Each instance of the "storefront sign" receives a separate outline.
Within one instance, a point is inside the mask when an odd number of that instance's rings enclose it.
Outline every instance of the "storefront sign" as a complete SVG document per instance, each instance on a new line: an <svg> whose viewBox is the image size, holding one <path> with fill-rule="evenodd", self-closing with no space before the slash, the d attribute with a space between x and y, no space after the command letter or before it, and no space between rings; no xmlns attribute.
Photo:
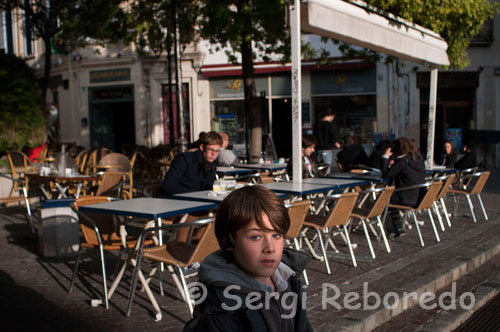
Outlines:
<svg viewBox="0 0 500 332"><path fill-rule="evenodd" d="M244 91L243 80L240 78L230 78L226 79L210 80L210 97L213 98L244 98ZM258 96L262 90L267 94L267 78L262 78L258 77L260 78L255 78L256 90Z"/></svg>
<svg viewBox="0 0 500 332"><path fill-rule="evenodd" d="M312 75L312 94L315 95L342 94L370 93L376 93L376 71L374 67L369 69L356 70L329 71L315 72Z"/></svg>
<svg viewBox="0 0 500 332"><path fill-rule="evenodd" d="M118 69L106 70L94 71L90 71L90 83L100 83L107 82L122 81L126 81L130 80L130 68L116 68Z"/></svg>

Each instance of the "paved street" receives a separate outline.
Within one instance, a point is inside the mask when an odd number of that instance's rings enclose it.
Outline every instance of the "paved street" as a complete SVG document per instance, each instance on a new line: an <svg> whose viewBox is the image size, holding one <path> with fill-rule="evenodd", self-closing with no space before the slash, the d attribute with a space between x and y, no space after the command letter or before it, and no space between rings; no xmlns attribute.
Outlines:
<svg viewBox="0 0 500 332"><path fill-rule="evenodd" d="M130 319L125 317L130 271L110 301L110 309L106 310L103 306L91 307L90 300L94 294L101 294L101 279L97 255L80 266L81 273L72 294L67 293L74 260L63 261L44 259L38 255L37 241L28 239L22 207L11 207L5 210L0 221L0 248L2 255L0 262L0 308L5 326L11 326L11 330L25 330L33 328L40 331L180 331L189 317L186 304L180 299L169 275L164 273L165 296L160 296L157 280L152 281L152 288L163 310L163 319L159 322L154 322L152 306L143 292L138 291ZM407 235L391 241L392 253L387 253L382 242L374 242L377 259L365 259L369 255L363 232L353 233L353 241L358 244L356 255L360 258L358 267L354 268L349 259L331 258L332 275L327 275L323 262L312 260L308 268L310 283L308 290L308 316L316 331L334 331L345 320L356 321L355 317L363 317L364 313L345 309L339 310L330 305L322 308L322 288L325 283L336 286L344 293L349 291L362 292L364 282L368 282L369 289L380 294L405 289L412 283L417 284L425 277L433 276L437 279L447 266L453 263L458 264L489 250L479 270L484 277L498 269L500 259L497 254L500 212L500 172L495 172L489 182L483 197L490 220L485 222L478 209L479 222L474 225L471 218L462 216L452 219L452 228L440 233L441 243L436 242L429 222L422 216L425 223L422 230L426 246L421 249L415 229L408 230ZM413 331L432 317L433 313L416 310L411 320L393 321L380 330L398 330ZM461 275L456 276L458 290L465 291L481 281L479 277L473 276L463 279ZM113 274L114 256L108 255L107 264L109 275ZM347 253L339 237L335 242L340 250ZM468 211L463 199L458 214ZM450 210L453 205L451 201L448 205Z"/></svg>

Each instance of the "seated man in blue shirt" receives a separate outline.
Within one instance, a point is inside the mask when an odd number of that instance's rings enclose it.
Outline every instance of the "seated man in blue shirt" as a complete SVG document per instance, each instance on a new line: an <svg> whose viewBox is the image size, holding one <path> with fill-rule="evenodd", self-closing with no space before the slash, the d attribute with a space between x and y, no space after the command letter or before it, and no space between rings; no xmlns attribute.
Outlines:
<svg viewBox="0 0 500 332"><path fill-rule="evenodd" d="M215 161L220 151L222 143L222 138L217 132L211 131L202 137L200 143L200 150L192 152L187 152L177 155L172 162L170 167L162 183L161 188L156 197L168 198L175 194L212 189L215 178L216 170L216 166Z"/></svg>

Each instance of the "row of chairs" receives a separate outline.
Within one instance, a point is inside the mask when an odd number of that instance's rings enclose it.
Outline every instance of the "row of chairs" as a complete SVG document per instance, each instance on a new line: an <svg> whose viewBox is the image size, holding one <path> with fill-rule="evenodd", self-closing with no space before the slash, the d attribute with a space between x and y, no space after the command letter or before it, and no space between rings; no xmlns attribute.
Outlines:
<svg viewBox="0 0 500 332"><path fill-rule="evenodd" d="M292 235L298 239L298 243L304 244L313 256L325 262L327 273L331 273L328 261L327 250L329 246L338 251L332 240L332 236L341 234L349 250L353 266L358 266L349 234L349 228L355 227L354 222L358 221L364 232L372 259L376 257L370 237L369 229L373 230L378 239L383 239L387 252L391 252L384 227L383 222L386 216L388 208L402 210L404 225L409 223L409 219L412 218L419 237L420 245L424 247L424 242L420 227L420 223L417 219L417 213L427 213L433 229L436 241L440 241L439 233L433 215L437 216L441 231L445 231L444 220L450 228L451 223L445 201L447 195L452 194L457 203L461 196L466 196L474 223L476 220L471 197L476 196L480 204L485 220L488 220L480 195L491 172L486 171L460 176L460 186L452 186L457 182L455 174L433 179L423 184L406 188L396 189L392 186L365 190L361 192L349 192L341 194L332 195L326 198L336 203L327 215L306 214L298 227L302 230ZM410 189L421 189L425 192L417 206L410 206L391 204L390 199L394 192ZM373 228L373 224L379 228L378 234ZM316 254L319 246L322 255ZM311 235L309 230L314 230L315 234ZM359 204L364 201L364 205Z"/></svg>
<svg viewBox="0 0 500 332"><path fill-rule="evenodd" d="M391 196L396 190L393 186L365 190L361 192L350 192L329 196L328 199L336 203L326 216L310 214L311 200L298 201L290 205L289 210L291 225L286 237L290 246L300 251L306 246L312 254L324 261L327 273L331 273L327 253L328 246L336 249L331 236L339 234L343 236L349 249L353 265L358 266L350 238L350 222L358 221L364 232L372 258L376 256L371 242L370 229L374 224L379 230L377 236L383 240L387 252L392 252L385 233L383 218L388 207L401 208L405 213L405 218L413 216L422 247L424 245L418 222L415 214L422 211L429 211L429 216L433 221L430 209L439 215L440 208L448 219L444 198L450 191L455 194L468 196L477 195L478 199L490 172L482 172L469 175L478 181L468 183L471 187L450 189L455 177L437 178L419 187L426 189L426 194L416 207L397 206L389 204ZM121 242L117 232L116 220L111 216L102 215L98 217L92 214L78 212L85 243L81 249L91 248L99 249L103 274L103 290L107 308L113 289L108 293L105 270L104 251L112 251L135 250L130 253L135 265L127 310L127 317L131 314L135 291L137 287L137 280L143 278L147 284L157 271L157 268L151 269L147 277L142 276L142 268L144 260L166 264L182 297L186 302L192 315L193 307L187 287L186 278L193 274L187 268L196 262L200 262L209 254L218 249L217 241L213 232L212 219L207 219L144 229L139 237L127 237L125 243ZM178 231L179 228L190 229L186 232L178 232L181 236L174 237L174 241L168 241L163 246L155 245L159 231ZM84 197L75 201L75 207L107 201L105 197ZM157 312L157 319L161 319L160 310L152 294L148 294ZM74 281L77 274L79 256L74 269L70 290L73 289ZM436 225L432 222L437 241L439 241ZM321 250L321 256L316 253L317 245ZM304 270L304 280L308 283L307 274ZM360 201L364 201L364 205L359 205ZM447 220L448 227L452 224ZM88 232L94 233L91 237Z"/></svg>

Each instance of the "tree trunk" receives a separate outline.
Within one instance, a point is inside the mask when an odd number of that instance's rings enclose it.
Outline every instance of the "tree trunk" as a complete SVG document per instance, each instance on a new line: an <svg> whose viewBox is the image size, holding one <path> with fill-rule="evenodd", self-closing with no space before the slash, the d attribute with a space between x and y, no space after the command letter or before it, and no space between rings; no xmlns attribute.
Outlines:
<svg viewBox="0 0 500 332"><path fill-rule="evenodd" d="M244 101L245 111L248 115L249 126L250 130L250 162L257 162L261 156L262 152L262 123L261 112L256 94L252 48L251 41L246 41L244 40L241 45L242 63L242 75L244 86Z"/></svg>
<svg viewBox="0 0 500 332"><path fill-rule="evenodd" d="M44 65L44 74L40 84L41 92L43 100L46 101L47 90L48 88L50 78L51 68L51 61L52 51L50 41L50 37L45 37L43 38L45 50Z"/></svg>

